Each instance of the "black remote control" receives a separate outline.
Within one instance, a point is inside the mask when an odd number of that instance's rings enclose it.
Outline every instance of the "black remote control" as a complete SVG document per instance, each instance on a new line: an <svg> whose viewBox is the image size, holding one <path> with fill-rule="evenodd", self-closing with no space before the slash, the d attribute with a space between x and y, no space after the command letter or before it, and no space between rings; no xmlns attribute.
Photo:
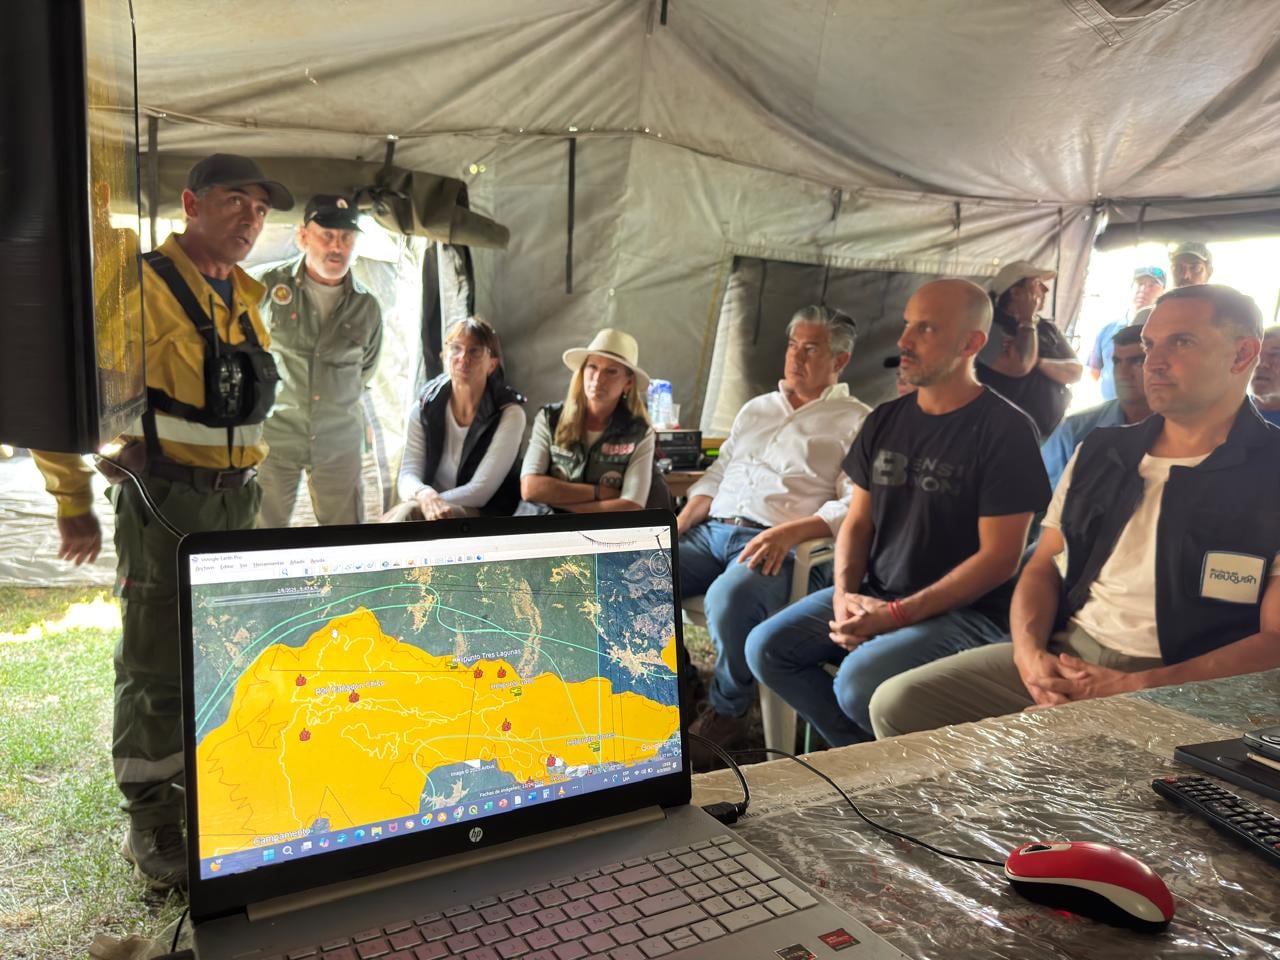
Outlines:
<svg viewBox="0 0 1280 960"><path fill-rule="evenodd" d="M1152 781L1152 787L1159 794L1205 819L1218 830L1232 835L1245 842L1276 866L1280 866L1280 819L1252 803L1241 798L1203 776L1167 776Z"/></svg>

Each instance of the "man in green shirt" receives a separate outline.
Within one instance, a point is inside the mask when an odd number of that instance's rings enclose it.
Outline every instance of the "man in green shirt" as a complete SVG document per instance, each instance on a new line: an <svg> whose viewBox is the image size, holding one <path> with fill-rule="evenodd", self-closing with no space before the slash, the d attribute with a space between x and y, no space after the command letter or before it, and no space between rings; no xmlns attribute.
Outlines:
<svg viewBox="0 0 1280 960"><path fill-rule="evenodd" d="M301 474L306 471L313 511L320 524L360 523L364 518L361 470L365 423L359 398L372 377L381 349L382 323L380 307L374 295L355 280L350 269L358 226L358 210L344 197L318 194L308 204L296 238L303 256L268 270L260 279L267 290L263 305L281 378L274 409L264 428L270 452L258 474L263 491L259 525L266 527L289 526Z"/></svg>

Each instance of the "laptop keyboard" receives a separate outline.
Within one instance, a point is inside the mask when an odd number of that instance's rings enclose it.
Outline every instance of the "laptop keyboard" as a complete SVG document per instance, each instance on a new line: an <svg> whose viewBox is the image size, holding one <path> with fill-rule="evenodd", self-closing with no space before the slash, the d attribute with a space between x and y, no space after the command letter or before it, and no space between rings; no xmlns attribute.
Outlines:
<svg viewBox="0 0 1280 960"><path fill-rule="evenodd" d="M339 937L314 946L294 949L266 960L525 960L581 960L592 956L616 960L651 960L816 905L818 900L726 834L703 841L455 907Z"/></svg>

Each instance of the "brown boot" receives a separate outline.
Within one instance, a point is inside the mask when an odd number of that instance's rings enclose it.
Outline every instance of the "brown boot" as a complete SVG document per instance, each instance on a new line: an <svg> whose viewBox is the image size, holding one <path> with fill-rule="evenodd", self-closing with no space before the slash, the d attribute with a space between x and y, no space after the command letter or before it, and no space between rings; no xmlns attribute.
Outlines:
<svg viewBox="0 0 1280 960"><path fill-rule="evenodd" d="M163 893L174 888L187 889L186 845L182 828L177 824L169 823L153 828L138 828L130 825L121 848L121 855L134 865L134 877L154 893Z"/></svg>

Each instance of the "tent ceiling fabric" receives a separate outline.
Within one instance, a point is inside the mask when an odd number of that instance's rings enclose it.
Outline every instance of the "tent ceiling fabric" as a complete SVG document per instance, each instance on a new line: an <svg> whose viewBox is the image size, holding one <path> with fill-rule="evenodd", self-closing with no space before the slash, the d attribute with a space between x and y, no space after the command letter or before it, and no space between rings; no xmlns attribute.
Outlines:
<svg viewBox="0 0 1280 960"><path fill-rule="evenodd" d="M649 372L674 382L688 422L696 422L710 367L720 303L733 255L905 273L993 275L1004 261L1027 258L1060 269L1056 312L1063 323L1073 318L1104 200L1275 192L1280 187L1279 2L1170 0L1145 18L1116 19L1090 0L669 0L667 25L659 23L660 0L494 0L462 5L416 0L225 0L214 8L196 0L135 0L141 103L160 121L158 141L162 155L232 150L260 157L310 157L380 163L388 134L398 137L395 166L463 180L475 211L511 229L508 251L476 250L478 309L498 325L513 382L536 403L557 398L567 380L559 351L611 323L636 334ZM577 136L573 293L564 292L568 180L567 141Z"/></svg>
<svg viewBox="0 0 1280 960"><path fill-rule="evenodd" d="M1113 20L1092 0L670 0L668 26L657 25L654 0L500 0L458 6L409 0L302 2L298 0L225 0L213 12L199 0L136 0L141 101L152 110L258 127L410 138L441 133L645 129L692 149L837 186L891 186L960 195L1087 203L1100 197L1189 196L1267 191L1277 186L1276 147L1280 145L1280 5L1269 0L1172 0L1143 21ZM1089 21L1125 27L1111 39Z"/></svg>

